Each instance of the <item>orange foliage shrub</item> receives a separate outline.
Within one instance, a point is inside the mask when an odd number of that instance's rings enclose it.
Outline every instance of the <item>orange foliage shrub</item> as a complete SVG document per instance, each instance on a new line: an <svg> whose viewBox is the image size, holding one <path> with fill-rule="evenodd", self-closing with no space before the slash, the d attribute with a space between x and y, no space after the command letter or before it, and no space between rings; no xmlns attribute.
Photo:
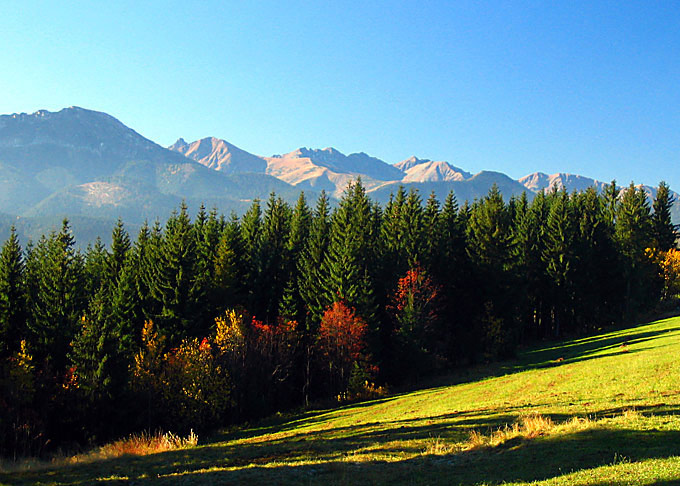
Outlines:
<svg viewBox="0 0 680 486"><path fill-rule="evenodd" d="M405 276L399 279L396 291L392 296L390 305L388 309L392 315L396 326L395 330L400 341L412 352L418 352L422 350L432 351L432 338L442 340L444 336L435 336L436 332L435 328L439 318L440 298L440 289L420 266L416 266L408 270Z"/></svg>
<svg viewBox="0 0 680 486"><path fill-rule="evenodd" d="M283 321L276 324L263 323L255 318L234 310L227 310L224 315L217 318L215 334L213 341L217 350L218 362L225 367L232 378L231 382L237 407L234 411L238 419L269 413L273 408L286 404L281 402L290 397L290 379L295 361L295 354L299 340L297 332L298 324L294 321Z"/></svg>
<svg viewBox="0 0 680 486"><path fill-rule="evenodd" d="M146 396L148 403L149 423L159 424L180 431L211 426L223 418L231 400L229 379L227 373L216 361L209 339L184 339L178 348L163 353L164 340L154 328L153 322L147 320L142 331L142 347L135 357L135 363L132 371L133 387L138 393Z"/></svg>
<svg viewBox="0 0 680 486"><path fill-rule="evenodd" d="M367 331L367 325L363 319L356 315L354 310L342 301L336 301L325 311L320 324L317 346L320 356L331 378L331 385L336 393L347 393L353 370L358 369L354 374L368 372L368 358L365 339Z"/></svg>

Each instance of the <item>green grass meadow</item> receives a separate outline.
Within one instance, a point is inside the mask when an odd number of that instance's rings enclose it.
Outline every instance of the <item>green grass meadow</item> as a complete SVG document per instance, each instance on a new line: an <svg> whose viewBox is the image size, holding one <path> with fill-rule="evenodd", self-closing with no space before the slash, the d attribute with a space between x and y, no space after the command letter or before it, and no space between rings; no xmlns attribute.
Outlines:
<svg viewBox="0 0 680 486"><path fill-rule="evenodd" d="M680 318L670 318L639 326L581 339L523 350L515 361L472 368L442 378L420 390L327 410L315 410L295 415L274 417L253 427L230 430L199 442L198 446L143 456L126 456L27 469L0 474L0 485L148 485L246 484L289 485L402 484L615 485L680 485Z"/></svg>

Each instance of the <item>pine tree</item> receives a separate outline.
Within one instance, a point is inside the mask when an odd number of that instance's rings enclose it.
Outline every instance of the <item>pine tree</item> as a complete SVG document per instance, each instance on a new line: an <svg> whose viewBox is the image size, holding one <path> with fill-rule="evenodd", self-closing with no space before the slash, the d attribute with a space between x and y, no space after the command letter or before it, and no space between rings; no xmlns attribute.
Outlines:
<svg viewBox="0 0 680 486"><path fill-rule="evenodd" d="M566 323L571 305L571 275L574 263L574 230L573 217L569 197L564 189L553 199L547 221L547 230L545 236L545 246L542 253L542 257L551 286L553 290L551 299L554 312L554 330L555 336L559 336L563 329L562 328Z"/></svg>
<svg viewBox="0 0 680 486"><path fill-rule="evenodd" d="M84 268L82 256L75 249L75 244L68 221L64 219L60 233L52 233L36 250L38 277L35 299L32 303L29 325L32 335L33 348L37 359L51 361L54 370L61 371L65 368L69 346L80 327L80 322L86 308L86 299L83 274Z"/></svg>
<svg viewBox="0 0 680 486"><path fill-rule="evenodd" d="M377 238L373 210L361 181L349 185L332 219L330 234L331 234L327 255L324 264L324 274L323 291L326 308L339 299L343 299L351 306L356 308L358 313L368 323L370 330L375 331L377 327L376 316L377 308L374 295L373 274L376 262L375 247Z"/></svg>
<svg viewBox="0 0 680 486"><path fill-rule="evenodd" d="M203 322L203 309L200 304L203 298L203 288L197 285L196 242L186 205L182 204L179 212L174 212L167 222L161 246L160 265L158 272L158 278L154 291L162 304L162 308L159 323L159 328L167 338L170 346L177 345L184 337L204 335L206 330L200 327Z"/></svg>
<svg viewBox="0 0 680 486"><path fill-rule="evenodd" d="M282 318L301 322L304 317L304 305L300 293L298 282L300 277L299 264L303 249L309 235L311 220L311 213L307 204L304 192L301 192L291 217L289 238L287 243L288 263L286 271L286 282L282 298L279 307L279 313Z"/></svg>
<svg viewBox="0 0 680 486"><path fill-rule="evenodd" d="M318 323L327 307L321 291L325 278L322 267L325 260L329 242L330 223L329 206L329 199L323 190L318 199L314 213L310 223L309 235L300 256L298 267L299 276L298 281L298 288L306 311L305 326L309 331L312 327L312 323Z"/></svg>
<svg viewBox="0 0 680 486"><path fill-rule="evenodd" d="M128 257L131 247L130 239L128 234L121 219L118 220L112 232L111 254L106 260L106 273L107 285L111 286L115 285Z"/></svg>
<svg viewBox="0 0 680 486"><path fill-rule="evenodd" d="M261 259L262 235L262 214L260 201L255 199L241 220L240 231L244 252L244 288L247 294L245 300L246 308L251 312L257 313L260 300L260 284L259 277L261 273L262 265Z"/></svg>
<svg viewBox="0 0 680 486"><path fill-rule="evenodd" d="M616 309L616 303L624 291L620 287L623 277L620 272L618 254L613 241L613 228L609 225L605 214L603 198L598 195L594 186L576 196L577 233L576 254L573 277L575 294L575 317L579 323L579 330L588 331L616 322L620 309Z"/></svg>
<svg viewBox="0 0 680 486"><path fill-rule="evenodd" d="M487 357L498 357L508 355L512 352L517 335L515 306L517 302L516 294L517 288L513 279L513 235L511 215L498 188L494 183L487 196L472 206L467 229L468 252L474 266L477 279L475 292L481 299L482 305L478 307L485 310L480 324L483 329L483 340Z"/></svg>
<svg viewBox="0 0 680 486"><path fill-rule="evenodd" d="M100 289L106 276L106 266L108 253L100 237L97 237L93 245L88 245L85 254L85 276L86 288L85 293L89 296L94 296Z"/></svg>
<svg viewBox="0 0 680 486"><path fill-rule="evenodd" d="M423 216L422 200L416 190L410 189L403 208L402 215L403 240L402 245L406 261L409 268L420 266L425 254L426 241L423 231Z"/></svg>
<svg viewBox="0 0 680 486"><path fill-rule="evenodd" d="M669 186L663 180L659 185L656 196L653 203L652 228L654 242L657 249L663 251L667 251L672 248L676 248L676 241L678 237L677 228L672 222L671 215L671 209L675 201L671 195Z"/></svg>
<svg viewBox="0 0 680 486"><path fill-rule="evenodd" d="M512 259L511 251L513 244L512 240L511 215L504 203L502 196L498 187L494 184L487 196L473 206L468 228L468 239L471 256L476 263L492 272L504 271L508 269Z"/></svg>
<svg viewBox="0 0 680 486"><path fill-rule="evenodd" d="M231 309L243 304L243 296L247 293L244 284L246 269L243 263L245 259L240 223L234 213L223 229L218 243L214 263L214 280L213 287L216 311L218 315L227 309Z"/></svg>
<svg viewBox="0 0 680 486"><path fill-rule="evenodd" d="M260 264L257 283L260 294L257 305L254 310L256 314L266 322L275 322L278 315L279 306L288 280L289 256L288 245L290 229L290 220L291 216L290 207L279 197L272 193L267 203L262 228L262 237L259 258Z"/></svg>
<svg viewBox="0 0 680 486"><path fill-rule="evenodd" d="M19 349L19 342L23 338L26 325L26 293L24 283L24 264L21 247L14 226L11 226L9 237L0 250L0 361Z"/></svg>
<svg viewBox="0 0 680 486"><path fill-rule="evenodd" d="M160 267L160 245L162 240L160 224L157 220L152 231L145 222L141 228L131 253L133 277L137 303L139 307L138 314L146 320L156 319L161 310L160 296L155 290L157 286L158 271Z"/></svg>
<svg viewBox="0 0 680 486"><path fill-rule="evenodd" d="M516 270L519 276L520 293L522 304L520 310L524 322L531 325L530 330L538 334L546 332L542 329L547 321L547 309L550 299L547 294L548 284L545 273L545 269L542 258L545 247L545 234L549 210L549 204L544 192L540 191L535 197L528 209L522 214L518 214L515 225L514 240L514 245L517 261L517 266Z"/></svg>
<svg viewBox="0 0 680 486"><path fill-rule="evenodd" d="M623 193L616 217L616 230L615 234L624 263L624 271L626 286L625 314L627 318L632 318L637 311L645 302L647 295L645 295L644 276L649 269L649 261L644 251L652 246L652 221L649 204L643 189L637 190L632 182Z"/></svg>

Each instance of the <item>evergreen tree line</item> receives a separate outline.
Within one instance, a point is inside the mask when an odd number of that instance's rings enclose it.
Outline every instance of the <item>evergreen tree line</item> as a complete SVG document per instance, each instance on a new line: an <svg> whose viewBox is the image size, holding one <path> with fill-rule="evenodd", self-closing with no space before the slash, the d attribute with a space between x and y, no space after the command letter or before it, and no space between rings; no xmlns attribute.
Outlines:
<svg viewBox="0 0 680 486"><path fill-rule="evenodd" d="M359 179L350 185L336 208L323 192L312 209L302 193L293 208L273 193L263 206L256 199L242 218L221 216L202 207L192 221L184 204L164 224L144 225L133 243L121 220L116 224L108 249L98 240L83 252L77 250L68 224L22 249L14 230L0 252L0 447L4 453L36 454L55 444L97 442L145 428L205 429L330 397L358 397L380 389L371 383L401 384L455 366L510 356L522 341L579 333L630 320L658 304L665 283L651 254L676 247L676 229L669 218L673 200L663 182L652 205L633 185L622 191L612 182L601 195L592 188L580 193L552 190L529 201L526 195L505 201L495 185L484 198L459 206L452 192L442 203L432 195L424 201L417 191L400 188L383 207L371 201Z"/></svg>

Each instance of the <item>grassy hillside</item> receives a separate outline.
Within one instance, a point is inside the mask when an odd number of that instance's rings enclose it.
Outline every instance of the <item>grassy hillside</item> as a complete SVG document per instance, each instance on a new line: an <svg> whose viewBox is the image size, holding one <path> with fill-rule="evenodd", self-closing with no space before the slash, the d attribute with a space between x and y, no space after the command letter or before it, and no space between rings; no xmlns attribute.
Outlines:
<svg viewBox="0 0 680 486"><path fill-rule="evenodd" d="M317 410L286 418L275 418L256 427L234 430L193 447L144 456L101 457L94 455L80 457L58 467L0 475L0 483L16 485L33 484L49 485L132 484L174 485L207 484L461 484L619 485L630 484L670 485L680 483L680 318L673 318L593 337L523 351L517 361L467 370L421 390L330 410Z"/></svg>

